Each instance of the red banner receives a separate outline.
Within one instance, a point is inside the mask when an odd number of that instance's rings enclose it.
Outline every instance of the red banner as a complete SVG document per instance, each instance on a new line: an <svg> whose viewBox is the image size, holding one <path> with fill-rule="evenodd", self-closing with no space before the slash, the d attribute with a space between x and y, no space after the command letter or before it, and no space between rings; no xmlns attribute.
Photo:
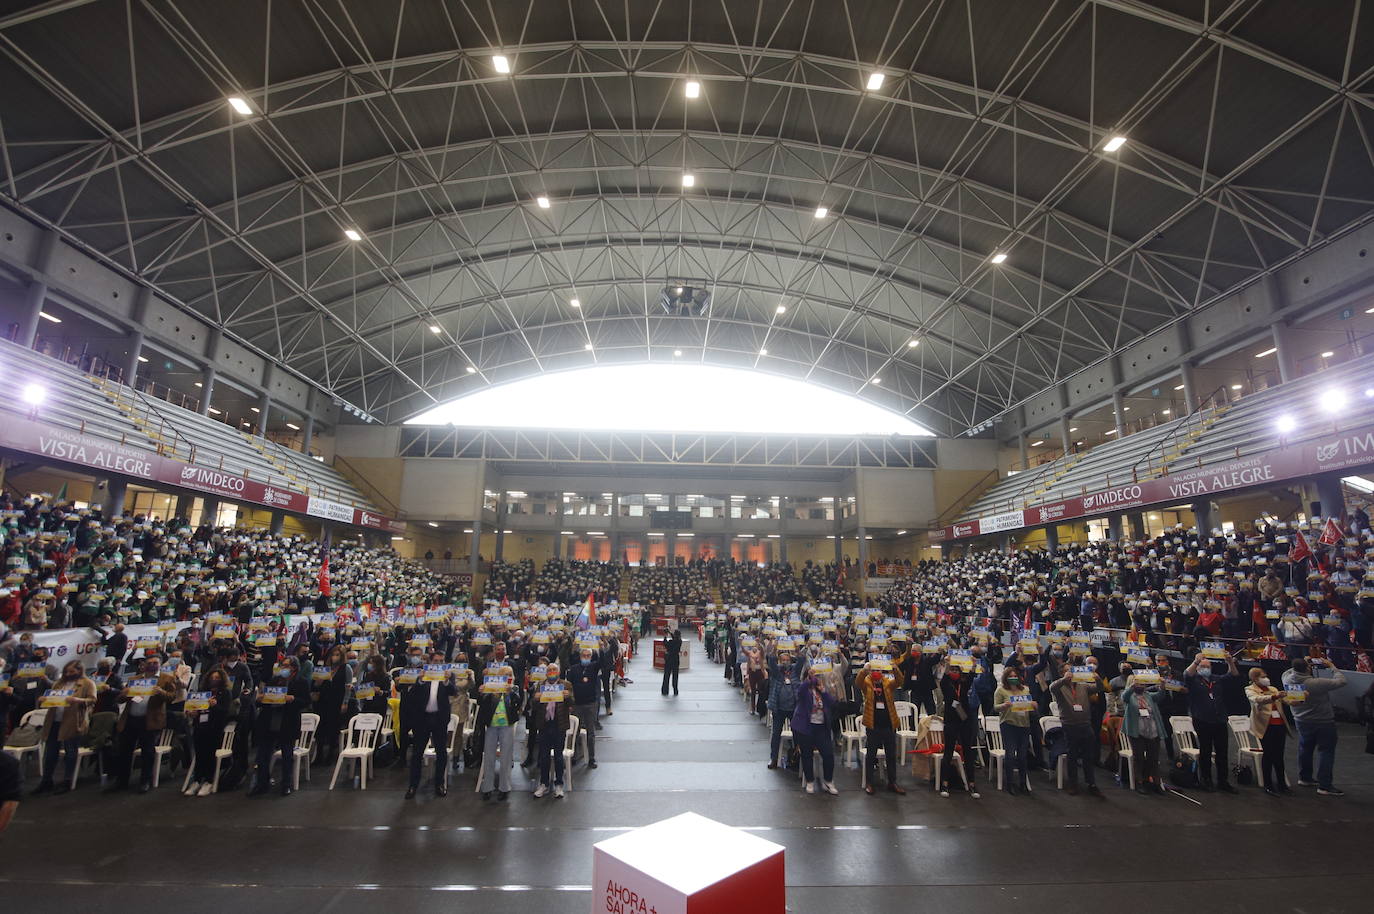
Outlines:
<svg viewBox="0 0 1374 914"><path fill-rule="evenodd" d="M1023 510L1020 525L1004 514L964 522L930 532L930 542L966 539L1003 530L1038 526L1078 518L1101 516L1119 511L1198 499L1219 493L1277 484L1283 481L1324 473L1366 467L1374 463L1374 425L1363 425L1345 431L1335 432L1287 447L1272 449L1255 455L1173 473L1163 477L1145 480Z"/></svg>
<svg viewBox="0 0 1374 914"><path fill-rule="evenodd" d="M46 460L72 464L98 472L130 477L135 481L160 483L295 513L329 517L358 526L398 533L405 532L405 523L369 511L331 502L325 503L331 510L321 510L322 499L212 468L186 464L143 450L70 430L8 415L0 425L0 447L32 454Z"/></svg>

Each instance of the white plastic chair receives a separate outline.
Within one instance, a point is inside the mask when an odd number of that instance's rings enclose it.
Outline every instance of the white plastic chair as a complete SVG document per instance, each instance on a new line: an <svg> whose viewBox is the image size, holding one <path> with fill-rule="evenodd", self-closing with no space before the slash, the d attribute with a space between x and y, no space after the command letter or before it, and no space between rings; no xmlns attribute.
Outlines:
<svg viewBox="0 0 1374 914"><path fill-rule="evenodd" d="M905 758L909 744L914 744L918 738L918 733L915 728L917 721L917 706L910 701L894 701L894 708L899 720L899 727L896 733L901 758Z"/></svg>
<svg viewBox="0 0 1374 914"><path fill-rule="evenodd" d="M1228 716L1227 721L1237 743L1237 758L1249 764L1254 771L1256 783L1261 787L1265 787L1263 774L1262 757L1263 752L1261 744L1251 728L1250 718L1244 715Z"/></svg>
<svg viewBox="0 0 1374 914"><path fill-rule="evenodd" d="M214 751L215 763L215 769L212 784L212 793L217 792L223 760L233 756L233 747L237 726L236 722L228 722L222 734L220 746ZM190 784L194 775L196 756L193 750L187 768L187 773L181 788L183 792Z"/></svg>
<svg viewBox="0 0 1374 914"><path fill-rule="evenodd" d="M295 762L293 777L293 789L298 790L303 769L307 781L310 781L310 759L315 750L315 743L320 717L317 713L306 712L302 714L300 733L292 751ZM274 753L269 766L281 760L281 750Z"/></svg>
<svg viewBox="0 0 1374 914"><path fill-rule="evenodd" d="M869 749L866 743L866 732L862 737L859 752L859 760L861 772L861 786L867 788L867 757ZM880 747L876 749L877 757L880 760L886 760L886 750Z"/></svg>
<svg viewBox="0 0 1374 914"><path fill-rule="evenodd" d="M172 750L172 745L174 734L171 728L165 727L159 733L154 748L154 765L152 779L152 786L155 790L160 785L160 772L163 760ZM135 750L135 756L141 760L142 752L141 747Z"/></svg>
<svg viewBox="0 0 1374 914"><path fill-rule="evenodd" d="M450 714L446 732L449 759L452 760L455 750L455 743L459 729L459 717L455 714ZM427 744L422 757L422 765L427 766L437 758L437 751L432 744ZM447 769L444 773L444 782L447 786L448 776Z"/></svg>
<svg viewBox="0 0 1374 914"><path fill-rule="evenodd" d="M1134 789L1136 785L1136 780L1134 766L1135 753L1132 747L1130 739L1123 726L1118 729L1118 777L1120 773L1121 764L1123 760L1127 763L1129 788Z"/></svg>
<svg viewBox="0 0 1374 914"><path fill-rule="evenodd" d="M477 700L472 698L468 698L468 711L462 733L462 744L465 748L470 743L475 733L475 725L477 717Z"/></svg>
<svg viewBox="0 0 1374 914"><path fill-rule="evenodd" d="M78 748L77 763L74 767L69 789L75 789L78 779L82 761L92 760L96 763L98 777L103 780L104 774L101 753L94 749L82 746Z"/></svg>
<svg viewBox="0 0 1374 914"><path fill-rule="evenodd" d="M575 753L575 746L581 723L577 715L569 715L569 726L566 732L562 753L565 771L564 780L567 791L572 791L573 771L573 760ZM584 748L585 750L585 734L582 734Z"/></svg>
<svg viewBox="0 0 1374 914"><path fill-rule="evenodd" d="M21 768L26 757L32 754L41 772L42 767L43 741L41 731L47 713L46 709L34 709L24 714L20 719L19 726L32 725L40 730L40 738L33 746L16 746L6 745L3 750L17 759L20 763Z"/></svg>
<svg viewBox="0 0 1374 914"><path fill-rule="evenodd" d="M1057 728L1062 729L1062 721L1056 716L1047 716L1040 719L1040 724L1042 732L1042 741L1047 743L1046 738L1051 731ZM1062 790L1066 776L1068 759L1066 751L1058 756L1056 767L1057 788Z"/></svg>
<svg viewBox="0 0 1374 914"><path fill-rule="evenodd" d="M795 745L794 735L789 721L785 723L780 735L778 755L774 760L775 764L781 767L783 758L785 757L788 750L783 747Z"/></svg>
<svg viewBox="0 0 1374 914"><path fill-rule="evenodd" d="M844 742L844 759L846 765L853 767L854 761L857 757L863 736L863 733L859 726L857 715L847 715L842 719L841 730L841 737Z"/></svg>
<svg viewBox="0 0 1374 914"><path fill-rule="evenodd" d="M1198 761L1200 754L1198 746L1196 730L1190 717L1186 716L1175 716L1169 718L1170 728L1172 732L1176 751L1191 758L1194 762Z"/></svg>
<svg viewBox="0 0 1374 914"><path fill-rule="evenodd" d="M943 720L931 718L927 725L927 745L944 744L944 735ZM929 756L932 760L934 790L938 792L942 785L943 750L937 753L933 753ZM953 757L956 767L964 784L968 786L968 781L962 751L956 751Z"/></svg>
<svg viewBox="0 0 1374 914"><path fill-rule="evenodd" d="M329 788L333 790L336 784L339 773L345 761L354 759L360 782L360 788L365 790L368 773L374 762L374 755L382 723L382 716L375 713L361 713L354 717L345 731L346 739L345 744L340 750Z"/></svg>
<svg viewBox="0 0 1374 914"><path fill-rule="evenodd" d="M1000 791L1004 789L1006 752L1003 743L1000 718L984 718L983 724L986 746L991 762L995 763L997 789Z"/></svg>

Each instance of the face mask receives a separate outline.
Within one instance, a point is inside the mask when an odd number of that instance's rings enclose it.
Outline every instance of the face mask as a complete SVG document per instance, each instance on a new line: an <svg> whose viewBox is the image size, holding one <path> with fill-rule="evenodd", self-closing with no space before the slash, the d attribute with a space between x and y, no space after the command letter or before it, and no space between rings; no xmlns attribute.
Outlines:
<svg viewBox="0 0 1374 914"><path fill-rule="evenodd" d="M1261 687L1268 688L1270 685L1270 679L1266 677L1261 677L1258 681L1258 683Z"/></svg>
<svg viewBox="0 0 1374 914"><path fill-rule="evenodd" d="M420 666L422 663L422 658L418 656L410 656L409 659L409 666Z"/></svg>
<svg viewBox="0 0 1374 914"><path fill-rule="evenodd" d="M950 670L947 674L951 680L957 682L960 680L961 672L957 670Z"/></svg>
<svg viewBox="0 0 1374 914"><path fill-rule="evenodd" d="M553 671L550 671L545 674L545 679L548 681L555 681L557 678L557 673Z"/></svg>
<svg viewBox="0 0 1374 914"><path fill-rule="evenodd" d="M175 658L171 658L168 662L166 669L169 671L176 669L180 665L181 661Z"/></svg>
<svg viewBox="0 0 1374 914"><path fill-rule="evenodd" d="M1198 673L1202 678L1207 679L1211 678L1212 672L1210 666L1203 666L1199 668Z"/></svg>
<svg viewBox="0 0 1374 914"><path fill-rule="evenodd" d="M1020 679L1016 677L1009 677L1007 680L1007 685L1011 688L1015 688L1019 687L1020 683Z"/></svg>
<svg viewBox="0 0 1374 914"><path fill-rule="evenodd" d="M588 655L581 656L581 663L585 665L590 664L592 658Z"/></svg>

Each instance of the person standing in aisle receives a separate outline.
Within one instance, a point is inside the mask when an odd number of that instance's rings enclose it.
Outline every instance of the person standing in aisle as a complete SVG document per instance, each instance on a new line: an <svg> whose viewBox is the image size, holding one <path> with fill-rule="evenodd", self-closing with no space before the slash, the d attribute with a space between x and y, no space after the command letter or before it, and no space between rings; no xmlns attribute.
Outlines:
<svg viewBox="0 0 1374 914"><path fill-rule="evenodd" d="M601 663L604 655L595 656L590 647L582 647L579 653L579 662L572 665L566 677L572 686L573 700L572 712L579 720L579 727L587 733L588 769L597 768L595 742L598 682L602 673Z"/></svg>
<svg viewBox="0 0 1374 914"><path fill-rule="evenodd" d="M672 692L675 697L678 693L678 679L682 638L680 631L675 627L665 641L664 672L661 694L666 697L669 693L669 684L671 679Z"/></svg>

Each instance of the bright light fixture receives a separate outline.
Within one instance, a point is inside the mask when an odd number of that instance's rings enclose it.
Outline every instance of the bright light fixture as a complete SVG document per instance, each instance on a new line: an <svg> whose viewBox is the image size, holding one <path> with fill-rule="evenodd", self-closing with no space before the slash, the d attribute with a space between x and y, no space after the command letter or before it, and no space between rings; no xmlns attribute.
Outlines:
<svg viewBox="0 0 1374 914"><path fill-rule="evenodd" d="M349 228L344 230L344 233L347 239L354 242L358 242L362 240L362 235L357 229Z"/></svg>
<svg viewBox="0 0 1374 914"><path fill-rule="evenodd" d="M685 84L684 88L685 96L690 99L694 99L699 97L701 87L699 82L695 80L688 80Z"/></svg>
<svg viewBox="0 0 1374 914"><path fill-rule="evenodd" d="M1242 390L1242 385L1237 383L1230 385L1230 389L1234 391Z"/></svg>
<svg viewBox="0 0 1374 914"><path fill-rule="evenodd" d="M492 60L493 66L498 73L505 74L509 74L511 70L509 59L503 55L493 55Z"/></svg>
<svg viewBox="0 0 1374 914"><path fill-rule="evenodd" d="M141 363L148 363L149 359L147 357L141 356L137 356L137 361Z"/></svg>
<svg viewBox="0 0 1374 914"><path fill-rule="evenodd" d="M681 177L681 185L686 188L694 187L695 182L695 176L691 173L683 173Z"/></svg>
<svg viewBox="0 0 1374 914"><path fill-rule="evenodd" d="M878 91L882 86L885 80L885 73L875 71L868 76L865 88L869 91Z"/></svg>
<svg viewBox="0 0 1374 914"><path fill-rule="evenodd" d="M1365 389L1365 396L1368 398L1374 398L1374 387L1370 387Z"/></svg>
<svg viewBox="0 0 1374 914"><path fill-rule="evenodd" d="M786 313L787 309L785 305L779 304L775 310L776 314L780 315Z"/></svg>
<svg viewBox="0 0 1374 914"><path fill-rule="evenodd" d="M569 306L575 309L580 309L581 305L580 300L581 299L575 298L569 300Z"/></svg>
<svg viewBox="0 0 1374 914"><path fill-rule="evenodd" d="M551 204L549 198L546 196L541 195L536 198L536 205L542 209L551 209Z"/></svg>
<svg viewBox="0 0 1374 914"><path fill-rule="evenodd" d="M1323 392L1322 401L1322 406L1327 412L1334 413L1338 412L1346 406L1347 400L1346 394L1341 390L1332 388Z"/></svg>
<svg viewBox="0 0 1374 914"><path fill-rule="evenodd" d="M1261 358L1266 357L1273 354L1277 351L1277 347L1272 347L1267 349L1256 354L1255 358Z"/></svg>
<svg viewBox="0 0 1374 914"><path fill-rule="evenodd" d="M872 385L881 385L881 378L878 376L874 376L871 380Z"/></svg>
<svg viewBox="0 0 1374 914"><path fill-rule="evenodd" d="M680 286L675 287L675 294L680 295L683 293L684 289Z"/></svg>
<svg viewBox="0 0 1374 914"><path fill-rule="evenodd" d="M590 341L584 344L584 350L589 351L593 350L593 345Z"/></svg>
<svg viewBox="0 0 1374 914"><path fill-rule="evenodd" d="M435 325L430 325L429 329L432 334L438 334L442 332L442 328L437 324Z"/></svg>
<svg viewBox="0 0 1374 914"><path fill-rule="evenodd" d="M428 522L428 526L433 527L431 528L436 528L439 526L437 522Z"/></svg>
<svg viewBox="0 0 1374 914"><path fill-rule="evenodd" d="M1181 391L1185 389L1185 384L1180 384L1172 388L1176 391Z"/></svg>
<svg viewBox="0 0 1374 914"><path fill-rule="evenodd" d="M678 349L673 352L674 357L680 357L682 354L682 350Z"/></svg>
<svg viewBox="0 0 1374 914"><path fill-rule="evenodd" d="M1118 150L1124 146L1128 139L1125 136L1117 135L1110 138L1103 146L1103 151L1110 153Z"/></svg>
<svg viewBox="0 0 1374 914"><path fill-rule="evenodd" d="M900 536L905 535L906 535L908 531L904 529L903 530L899 530L896 535Z"/></svg>
<svg viewBox="0 0 1374 914"><path fill-rule="evenodd" d="M203 386L202 382L198 381L193 383L196 388L200 388Z"/></svg>
<svg viewBox="0 0 1374 914"><path fill-rule="evenodd" d="M1296 426L1295 420L1290 415L1284 415L1279 417L1276 423L1276 427L1281 434L1285 434L1291 432Z"/></svg>
<svg viewBox="0 0 1374 914"><path fill-rule="evenodd" d="M815 211L815 218L822 219L828 215L828 208L824 206L818 206Z"/></svg>
<svg viewBox="0 0 1374 914"><path fill-rule="evenodd" d="M232 96L227 98L228 103L235 112L244 116L248 116L252 114L253 110L247 100L239 96Z"/></svg>
<svg viewBox="0 0 1374 914"><path fill-rule="evenodd" d="M991 262L994 264L1000 264L1006 261L1008 255L1003 252L999 252L992 255Z"/></svg>
<svg viewBox="0 0 1374 914"><path fill-rule="evenodd" d="M40 317L48 321L55 323L62 323L62 319L55 316L44 311L40 311Z"/></svg>
<svg viewBox="0 0 1374 914"><path fill-rule="evenodd" d="M256 407L250 407L250 411L254 413L260 413L260 408Z"/></svg>
<svg viewBox="0 0 1374 914"><path fill-rule="evenodd" d="M1131 407L1127 406L1123 408L1123 411L1130 411L1131 409Z"/></svg>
<svg viewBox="0 0 1374 914"><path fill-rule="evenodd" d="M35 383L31 383L24 388L23 393L23 398L25 402L35 407L41 404L46 398L46 390L42 385Z"/></svg>
<svg viewBox="0 0 1374 914"><path fill-rule="evenodd" d="M916 338L911 338L907 344L907 348L915 348L919 346L920 341Z"/></svg>
<svg viewBox="0 0 1374 914"><path fill-rule="evenodd" d="M759 356L767 356L769 351L765 348L761 348L759 351Z"/></svg>
<svg viewBox="0 0 1374 914"><path fill-rule="evenodd" d="M1166 408L1161 411L1162 415L1166 415L1166 416L1171 414L1171 409Z"/></svg>
<svg viewBox="0 0 1374 914"><path fill-rule="evenodd" d="M1038 440L1033 442L1029 445L1033 447L1042 445L1044 443L1043 440Z"/></svg>
<svg viewBox="0 0 1374 914"><path fill-rule="evenodd" d="M474 366L470 365L466 367L466 372L470 374L476 373L477 369Z"/></svg>
<svg viewBox="0 0 1374 914"><path fill-rule="evenodd" d="M290 422L286 422L286 427L294 431L300 430L300 426Z"/></svg>
<svg viewBox="0 0 1374 914"><path fill-rule="evenodd" d="M1333 351L1325 351L1321 353L1321 357L1325 359L1331 358L1335 355Z"/></svg>
<svg viewBox="0 0 1374 914"><path fill-rule="evenodd" d="M1115 429L1109 429L1103 433L1108 436L1114 435L1117 433Z"/></svg>
<svg viewBox="0 0 1374 914"><path fill-rule="evenodd" d="M209 407L208 412L215 415L220 415L222 410L213 407Z"/></svg>
<svg viewBox="0 0 1374 914"><path fill-rule="evenodd" d="M1071 433L1078 431L1078 427L1072 427L1067 430Z"/></svg>

